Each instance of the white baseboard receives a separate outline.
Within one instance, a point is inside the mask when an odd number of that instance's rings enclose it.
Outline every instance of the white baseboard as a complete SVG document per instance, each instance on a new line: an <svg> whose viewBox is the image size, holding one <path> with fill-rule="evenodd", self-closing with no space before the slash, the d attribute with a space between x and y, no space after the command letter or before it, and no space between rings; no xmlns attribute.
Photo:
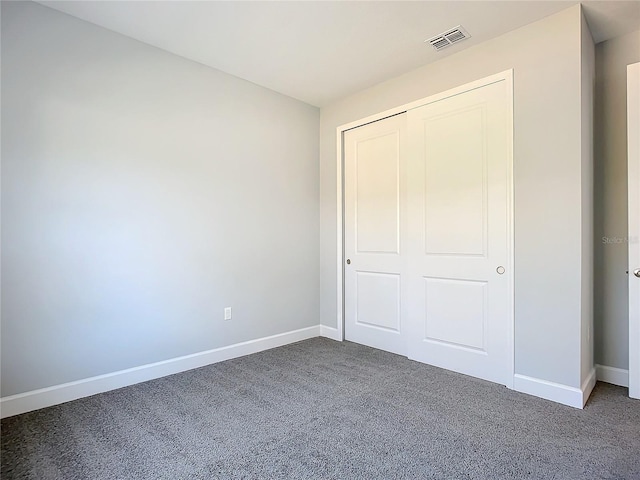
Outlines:
<svg viewBox="0 0 640 480"><path fill-rule="evenodd" d="M320 336L332 339L337 341L341 341L343 340L342 335L337 328L325 326L326 325L320 325Z"/></svg>
<svg viewBox="0 0 640 480"><path fill-rule="evenodd" d="M616 385L624 387L629 387L629 371L624 369L596 364L596 372L597 380Z"/></svg>
<svg viewBox="0 0 640 480"><path fill-rule="evenodd" d="M514 374L514 390L556 402L573 407L582 409L595 385L596 379L596 374L595 369L592 369L580 388L573 387L536 378L518 374Z"/></svg>
<svg viewBox="0 0 640 480"><path fill-rule="evenodd" d="M249 341L137 367L54 386L14 395L0 399L0 418L4 418L85 397L196 368L243 356L319 336L321 331L320 325L310 327Z"/></svg>
<svg viewBox="0 0 640 480"><path fill-rule="evenodd" d="M592 368L587 377L584 381L581 387L582 395L583 396L582 401L582 408L585 406L595 386L597 378L597 374L595 368Z"/></svg>

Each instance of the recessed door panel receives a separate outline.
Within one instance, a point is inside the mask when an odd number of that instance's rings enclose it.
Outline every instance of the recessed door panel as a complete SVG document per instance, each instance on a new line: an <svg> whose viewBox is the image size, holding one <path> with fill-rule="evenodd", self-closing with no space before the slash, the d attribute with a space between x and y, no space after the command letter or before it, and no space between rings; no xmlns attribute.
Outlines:
<svg viewBox="0 0 640 480"><path fill-rule="evenodd" d="M463 255L484 255L487 217L486 184L485 118L484 105L479 105L424 119L424 134L425 190L424 194L425 206L425 253L430 254Z"/></svg>
<svg viewBox="0 0 640 480"><path fill-rule="evenodd" d="M356 177L355 181L356 195L356 236L357 252L362 253L384 253L399 254L399 244L400 229L399 220L399 132L394 132L386 135L367 138L356 142Z"/></svg>
<svg viewBox="0 0 640 480"><path fill-rule="evenodd" d="M356 309L356 323L362 325L398 332L400 331L400 275L371 272L356 272Z"/></svg>
<svg viewBox="0 0 640 480"><path fill-rule="evenodd" d="M474 350L480 352L485 352L485 343L484 339L486 316L486 282L432 278L425 278L425 306L423 319L424 325L424 339L428 341L451 345Z"/></svg>

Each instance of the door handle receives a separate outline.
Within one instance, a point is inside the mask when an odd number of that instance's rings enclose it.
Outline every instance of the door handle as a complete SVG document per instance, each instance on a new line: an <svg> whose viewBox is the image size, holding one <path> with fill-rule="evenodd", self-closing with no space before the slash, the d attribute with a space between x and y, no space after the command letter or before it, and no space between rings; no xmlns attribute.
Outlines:
<svg viewBox="0 0 640 480"><path fill-rule="evenodd" d="M503 266L499 266L496 268L496 272L501 275L505 273L505 268Z"/></svg>
<svg viewBox="0 0 640 480"><path fill-rule="evenodd" d="M640 278L640 268L638 268L633 271L633 272L636 277Z"/></svg>
<svg viewBox="0 0 640 480"><path fill-rule="evenodd" d="M348 265L351 264L351 260L349 259L347 259L346 262Z"/></svg>

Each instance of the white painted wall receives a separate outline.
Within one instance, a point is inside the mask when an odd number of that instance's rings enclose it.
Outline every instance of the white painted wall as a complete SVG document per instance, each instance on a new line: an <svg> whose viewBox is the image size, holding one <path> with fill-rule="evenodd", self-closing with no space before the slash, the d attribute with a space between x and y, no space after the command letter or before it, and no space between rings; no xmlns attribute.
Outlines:
<svg viewBox="0 0 640 480"><path fill-rule="evenodd" d="M515 315L516 373L577 388L581 385L583 254L581 247L583 235L582 119L581 74L581 7L577 5L564 11L484 43L465 50L329 105L321 110L320 135L320 200L321 204L320 273L321 324L336 327L337 292L336 239L336 127L378 112L398 106L507 69L514 69L515 142L514 147L515 207Z"/></svg>
<svg viewBox="0 0 640 480"><path fill-rule="evenodd" d="M594 228L595 268L597 274L595 278L595 362L601 365L628 370L628 327L627 250L626 238L627 234L627 130L626 107L626 68L628 64L640 61L640 30L596 45L595 147L595 224Z"/></svg>
<svg viewBox="0 0 640 480"><path fill-rule="evenodd" d="M582 230L582 243L581 247L582 269L581 310L582 315L581 342L581 381L584 382L592 372L594 365L593 331L594 293L594 178L593 174L594 166L594 130L593 126L594 120L595 62L595 45L586 20L582 14L581 23L581 83L580 87L581 95L581 126L582 130L581 143L582 204L581 208Z"/></svg>
<svg viewBox="0 0 640 480"><path fill-rule="evenodd" d="M2 397L318 324L318 295L318 110L303 103L30 2L2 2ZM233 321L222 321L224 306L233 306Z"/></svg>

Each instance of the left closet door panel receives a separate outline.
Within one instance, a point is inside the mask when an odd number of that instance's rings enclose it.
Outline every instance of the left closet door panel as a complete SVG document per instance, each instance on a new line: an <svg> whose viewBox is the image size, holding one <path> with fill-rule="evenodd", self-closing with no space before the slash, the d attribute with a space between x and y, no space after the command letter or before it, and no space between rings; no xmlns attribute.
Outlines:
<svg viewBox="0 0 640 480"><path fill-rule="evenodd" d="M344 132L345 187L344 224L345 324L345 339L405 356L407 352L406 330L404 309L406 305L402 275L406 233L406 154L404 150L406 143L406 114L400 114Z"/></svg>

